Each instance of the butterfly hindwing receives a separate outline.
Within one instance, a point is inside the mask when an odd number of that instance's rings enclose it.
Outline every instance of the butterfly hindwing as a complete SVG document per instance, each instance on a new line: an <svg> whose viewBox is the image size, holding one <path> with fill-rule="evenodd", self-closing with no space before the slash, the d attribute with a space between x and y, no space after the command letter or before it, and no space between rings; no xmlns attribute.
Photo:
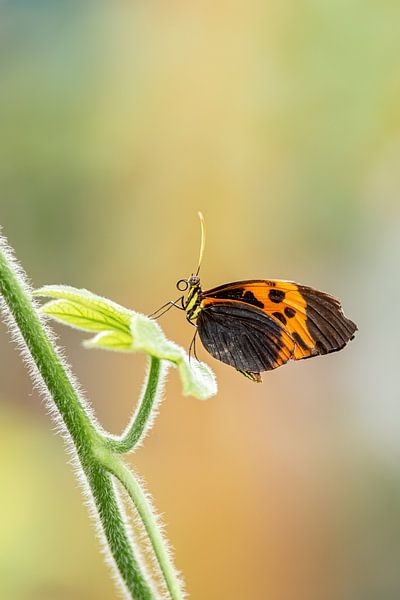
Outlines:
<svg viewBox="0 0 400 600"><path fill-rule="evenodd" d="M357 329L356 325L344 315L339 300L328 294L306 286L299 285L293 282L277 280L247 280L228 284L202 292L203 303L212 299L229 301L233 304L241 303L267 315L277 323L293 339L295 346L292 358L297 360L317 355L330 353L342 349L352 337Z"/></svg>
<svg viewBox="0 0 400 600"><path fill-rule="evenodd" d="M259 372L273 369L285 363L292 357L295 347L295 343L282 325L267 314L254 307L243 302L208 298L204 298L201 303L201 310L197 319L198 332L202 342L207 351L218 360L232 366L245 374L255 381L259 381Z"/></svg>

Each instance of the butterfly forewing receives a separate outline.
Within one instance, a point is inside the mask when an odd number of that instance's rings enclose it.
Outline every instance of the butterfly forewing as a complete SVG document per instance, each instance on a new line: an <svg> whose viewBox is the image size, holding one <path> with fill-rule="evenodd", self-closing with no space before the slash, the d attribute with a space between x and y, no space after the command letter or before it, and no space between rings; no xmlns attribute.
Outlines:
<svg viewBox="0 0 400 600"><path fill-rule="evenodd" d="M246 280L228 284L202 292L202 307L211 307L213 302L219 302L223 300L233 305L237 303L244 304L250 309L266 314L294 341L294 349L290 358L297 360L321 354L325 354L342 349L352 337L357 329L356 325L344 315L339 300L330 295L307 286L302 286L290 281L274 280Z"/></svg>

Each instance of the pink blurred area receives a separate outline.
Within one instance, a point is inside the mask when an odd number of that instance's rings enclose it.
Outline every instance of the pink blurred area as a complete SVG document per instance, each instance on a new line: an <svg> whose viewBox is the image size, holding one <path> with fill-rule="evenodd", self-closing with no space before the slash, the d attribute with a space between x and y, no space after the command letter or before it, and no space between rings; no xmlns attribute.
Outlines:
<svg viewBox="0 0 400 600"><path fill-rule="evenodd" d="M204 211L208 242L201 272L204 288L244 278L289 278L333 293L342 299L346 313L359 324L359 334L343 352L281 368L265 375L263 385L254 385L199 349L199 356L214 368L219 382L219 396L204 402L182 395L176 372L171 371L159 417L145 444L129 461L145 480L163 519L192 600L396 600L400 593L398 562L400 550L400 414L398 369L400 221L399 35L400 6L394 2L253 2L232 3L128 3L4 2L0 8L1 58L0 222L35 287L52 282L87 288L147 315L177 294L174 283L195 268L199 245L198 209ZM103 560L62 443L3 326L0 330L0 441L1 471L0 518L0 598L7 600L110 600L118 596ZM145 358L82 349L81 335L57 326L57 335L102 424L114 433L124 429L144 377ZM159 321L169 337L188 348L193 332L180 312L171 311Z"/></svg>

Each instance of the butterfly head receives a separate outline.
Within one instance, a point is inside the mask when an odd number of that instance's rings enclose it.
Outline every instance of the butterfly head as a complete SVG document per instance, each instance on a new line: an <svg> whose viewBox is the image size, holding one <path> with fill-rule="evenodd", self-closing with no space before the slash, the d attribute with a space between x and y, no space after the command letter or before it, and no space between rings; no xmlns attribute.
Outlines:
<svg viewBox="0 0 400 600"><path fill-rule="evenodd" d="M187 279L182 279L177 282L176 286L179 291L183 291L184 292L188 290L190 291L192 288L196 288L199 287L200 283L200 278L197 274L193 274Z"/></svg>
<svg viewBox="0 0 400 600"><path fill-rule="evenodd" d="M177 289L181 292L185 292L189 290L189 294L194 290L196 290L200 288L200 277L197 275L193 275L193 274L187 279L180 279L176 284Z"/></svg>

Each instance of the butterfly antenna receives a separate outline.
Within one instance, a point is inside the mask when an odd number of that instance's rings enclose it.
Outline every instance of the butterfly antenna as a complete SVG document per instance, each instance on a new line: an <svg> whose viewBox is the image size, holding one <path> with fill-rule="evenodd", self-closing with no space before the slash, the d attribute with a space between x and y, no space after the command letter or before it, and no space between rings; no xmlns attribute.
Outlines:
<svg viewBox="0 0 400 600"><path fill-rule="evenodd" d="M198 214L200 220L201 230L201 241L199 257L198 265L196 273L196 277L199 273L201 264L204 252L206 238L205 225L203 214L199 211Z"/></svg>

